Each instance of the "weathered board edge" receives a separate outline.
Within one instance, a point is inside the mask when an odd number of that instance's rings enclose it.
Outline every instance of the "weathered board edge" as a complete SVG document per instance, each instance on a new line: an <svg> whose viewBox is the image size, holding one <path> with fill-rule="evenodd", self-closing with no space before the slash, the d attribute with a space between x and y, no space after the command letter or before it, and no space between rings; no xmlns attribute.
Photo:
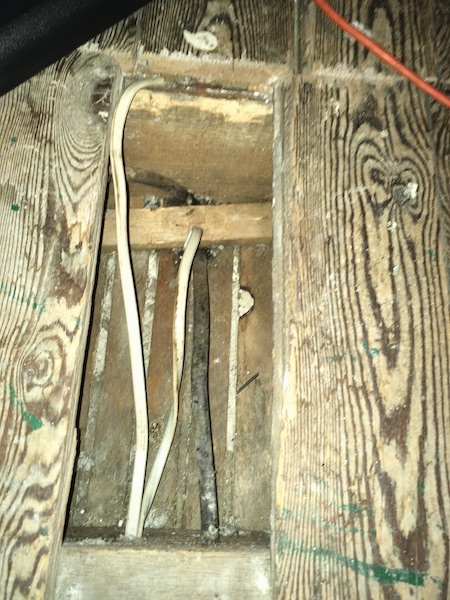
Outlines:
<svg viewBox="0 0 450 600"><path fill-rule="evenodd" d="M124 598L131 590L134 600L158 598L184 599L192 593L197 600L208 600L212 597L224 597L238 600L244 597L248 600L270 598L270 553L268 548L257 546L242 548L204 548L200 549L172 548L152 548L148 546L88 545L81 543L64 543L61 550L61 567L56 586L55 597L61 600L78 597L84 600L103 598L111 600Z"/></svg>

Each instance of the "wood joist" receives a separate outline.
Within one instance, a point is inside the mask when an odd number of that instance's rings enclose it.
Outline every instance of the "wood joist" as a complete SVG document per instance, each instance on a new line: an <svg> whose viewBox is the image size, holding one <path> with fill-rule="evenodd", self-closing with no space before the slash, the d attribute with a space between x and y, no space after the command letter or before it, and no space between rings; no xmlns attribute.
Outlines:
<svg viewBox="0 0 450 600"><path fill-rule="evenodd" d="M250 1L186 3L153 1L146 9L96 39L95 44L64 60L1 99L0 144L1 231L0 244L0 376L2 401L0 416L0 596L7 598L51 597L61 557L60 583L66 580L66 594L77 592L76 574L65 580L68 565L103 564L109 551L60 549L76 445L74 430L100 238L102 207L106 184L108 114L117 98L119 78L115 60L129 76L166 72L180 87L196 77L202 84L275 94L273 117L276 125L264 140L271 175L263 181L250 177L260 192L241 195L242 210L257 198L272 202L273 254L273 402L271 452L273 464L271 550L242 551L239 560L262 571L273 598L406 598L412 595L442 598L449 595L449 362L449 285L448 114L401 81L340 32L307 2L288 3L267 9ZM449 14L446 0L372 3L361 0L332 2L349 20L363 23L382 44L423 75L448 88ZM212 59L186 46L181 29L196 30L205 24L220 33L222 54ZM222 559L230 570L231 556L210 558L206 551L205 570L211 577ZM182 574L189 570L196 551L186 559L175 554ZM163 564L157 550L144 548L140 557ZM164 174L193 189L198 184L185 183L187 171ZM238 194L234 188L223 202L233 202ZM268 142L274 138L273 166ZM244 576L235 572L238 591ZM228 210L225 204L206 208Z"/></svg>

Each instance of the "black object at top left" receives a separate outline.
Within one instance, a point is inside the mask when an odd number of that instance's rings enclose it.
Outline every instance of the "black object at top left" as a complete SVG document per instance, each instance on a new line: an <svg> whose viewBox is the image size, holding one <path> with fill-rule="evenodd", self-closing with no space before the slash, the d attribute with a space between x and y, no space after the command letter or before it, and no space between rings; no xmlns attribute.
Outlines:
<svg viewBox="0 0 450 600"><path fill-rule="evenodd" d="M148 0L0 0L0 95L4 94L36 73L72 51L79 46L148 3Z"/></svg>

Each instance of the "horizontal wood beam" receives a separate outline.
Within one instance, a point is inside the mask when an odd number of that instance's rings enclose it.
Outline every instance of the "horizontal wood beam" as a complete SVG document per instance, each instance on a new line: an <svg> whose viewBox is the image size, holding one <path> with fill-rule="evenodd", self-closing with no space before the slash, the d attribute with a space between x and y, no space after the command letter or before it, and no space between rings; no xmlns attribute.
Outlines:
<svg viewBox="0 0 450 600"><path fill-rule="evenodd" d="M263 243L271 243L272 233L271 202L264 203L234 204L211 206L168 207L155 209L131 209L129 217L130 244L133 249L168 248L183 247L189 228L196 224L203 229L202 246L217 245L245 245ZM116 219L114 210L107 210L103 235L103 249L110 250L116 248Z"/></svg>
<svg viewBox="0 0 450 600"><path fill-rule="evenodd" d="M243 548L232 547L204 549L154 548L142 546L126 546L114 544L101 546L88 545L81 543L64 543L61 549L61 559L55 594L55 598L62 600L76 597L84 600L102 598L117 600L128 597L131 591L134 600L168 598L172 600L184 599L191 596L199 600L214 598L257 600L271 598L270 567L270 553L268 548L251 546Z"/></svg>

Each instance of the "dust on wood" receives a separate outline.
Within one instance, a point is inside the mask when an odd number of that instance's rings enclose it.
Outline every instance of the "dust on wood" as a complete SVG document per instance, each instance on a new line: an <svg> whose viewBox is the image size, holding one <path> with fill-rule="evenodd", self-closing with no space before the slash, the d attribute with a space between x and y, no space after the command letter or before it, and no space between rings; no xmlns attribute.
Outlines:
<svg viewBox="0 0 450 600"><path fill-rule="evenodd" d="M0 475L0 597L42 598L51 584L51 568L60 547L76 437L74 433L76 411L88 326L105 185L105 165L107 160L105 111L109 110L116 72L110 61L104 58L73 55L69 60L62 61L1 99L0 146L1 150L0 197L1 224L0 245L0 387L3 407L0 417L0 453L2 460Z"/></svg>

